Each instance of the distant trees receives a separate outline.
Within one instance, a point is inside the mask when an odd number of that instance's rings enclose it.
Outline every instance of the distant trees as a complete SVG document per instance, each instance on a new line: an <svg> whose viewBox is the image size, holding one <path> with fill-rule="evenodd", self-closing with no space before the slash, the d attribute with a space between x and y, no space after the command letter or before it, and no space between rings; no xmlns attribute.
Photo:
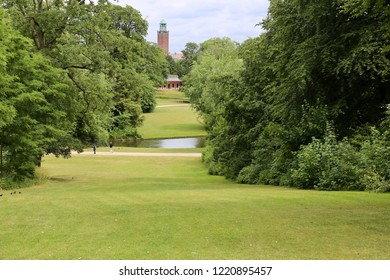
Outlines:
<svg viewBox="0 0 390 280"><path fill-rule="evenodd" d="M381 190L389 190L390 173L380 166L387 166L390 161L389 142L389 117L386 113L390 102L389 17L390 6L383 1L303 1L299 0L281 1L271 1L268 17L261 23L266 32L257 38L248 40L234 51L234 55L226 56L222 47L216 52L211 63L202 56L209 57L209 42L201 45L198 62L185 79L191 86L186 88L186 92L194 102L194 107L206 116L206 122L209 133L208 147L204 157L211 173L220 174L244 183L260 183L286 185L308 188L331 189L370 189L375 184ZM231 76L223 76L232 69ZM226 61L221 70L222 60Z"/></svg>
<svg viewBox="0 0 390 280"><path fill-rule="evenodd" d="M81 149L82 145L98 142L104 143L110 135L116 137L131 137L137 134L136 129L142 122L142 112L151 112L155 105L154 95L156 86L161 84L168 71L168 67L162 51L145 41L147 24L138 11L129 6L121 7L103 0L96 4L82 1L4 0L0 9L1 14L0 39L0 83L2 90L0 94L0 121L1 173L3 178L21 178L34 176L34 166L39 165L41 156L48 152L68 156L71 149Z"/></svg>
<svg viewBox="0 0 390 280"><path fill-rule="evenodd" d="M180 68L180 77L183 77L189 73L193 65L197 60L197 55L199 51L199 45L194 42L189 42L185 45L185 49L181 52L183 52L183 59L179 62Z"/></svg>
<svg viewBox="0 0 390 280"><path fill-rule="evenodd" d="M171 55L167 55L166 58L167 61L169 66L169 74L176 75L177 75L182 78L190 72L192 66L197 59L197 54L199 51L199 45L193 42L188 42L190 43L187 43L184 50L182 50L183 55L182 59L178 60L174 60Z"/></svg>

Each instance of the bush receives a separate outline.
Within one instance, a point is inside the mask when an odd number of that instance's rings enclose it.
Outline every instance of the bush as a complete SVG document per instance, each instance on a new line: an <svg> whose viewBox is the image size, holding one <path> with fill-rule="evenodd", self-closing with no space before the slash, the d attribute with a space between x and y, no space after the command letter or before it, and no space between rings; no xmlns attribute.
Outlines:
<svg viewBox="0 0 390 280"><path fill-rule="evenodd" d="M361 178L361 183L365 188L365 190L372 192L390 192L390 182L389 180L385 180L383 176L380 175L374 171L367 171Z"/></svg>
<svg viewBox="0 0 390 280"><path fill-rule="evenodd" d="M359 165L359 156L356 149L345 139L341 141L337 141L332 127L329 126L323 141L314 138L311 143L303 147L297 154L297 168L292 171L292 183L295 187L308 189L313 188L323 190L363 190L360 179L361 171Z"/></svg>
<svg viewBox="0 0 390 280"><path fill-rule="evenodd" d="M371 134L353 141L354 145L347 138L337 142L333 129L329 126L323 141L314 138L311 143L303 147L297 152L296 157L297 167L292 170L291 181L292 185L299 188L327 190L364 190L376 192L390 192L390 147L388 139L388 132L381 133L375 128L371 128Z"/></svg>
<svg viewBox="0 0 390 280"><path fill-rule="evenodd" d="M371 128L371 134L365 140L360 143L360 165L362 170L364 170L363 174L360 179L361 183L366 190L376 192L390 192L390 150L389 131L380 132L375 128Z"/></svg>

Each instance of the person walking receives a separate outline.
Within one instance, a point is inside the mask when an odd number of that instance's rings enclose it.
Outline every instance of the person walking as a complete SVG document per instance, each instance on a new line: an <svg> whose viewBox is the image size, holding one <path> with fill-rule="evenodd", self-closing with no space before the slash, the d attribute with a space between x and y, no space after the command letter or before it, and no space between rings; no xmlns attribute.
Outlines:
<svg viewBox="0 0 390 280"><path fill-rule="evenodd" d="M113 154L113 144L110 140L109 145L111 154L112 152Z"/></svg>
<svg viewBox="0 0 390 280"><path fill-rule="evenodd" d="M97 147L95 143L93 146L93 151L95 155L96 153Z"/></svg>

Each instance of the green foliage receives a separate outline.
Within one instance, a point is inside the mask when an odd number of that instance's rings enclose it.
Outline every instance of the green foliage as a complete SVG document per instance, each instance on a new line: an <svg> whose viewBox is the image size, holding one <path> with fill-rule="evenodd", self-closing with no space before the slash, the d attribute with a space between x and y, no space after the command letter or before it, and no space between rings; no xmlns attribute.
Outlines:
<svg viewBox="0 0 390 280"><path fill-rule="evenodd" d="M223 75L225 68L218 67L225 58L225 52L218 49L226 42L206 42L201 44L196 61L187 77L185 90L194 106L205 118L209 139L205 161L213 173L217 173L244 183L261 183L333 190L370 189L367 182L375 180L381 185L388 180L386 173L376 167L376 162L386 162L387 157L375 159L374 154L386 155L384 143L376 144L382 137L364 134L371 143L352 140L363 127L376 127L383 134L386 129L380 124L386 113L386 107L390 102L390 74L389 45L390 27L389 5L382 1L357 0L353 1L305 1L297 0L283 1L270 1L268 16L261 24L266 31L257 38L247 40L237 50L237 58L229 60L241 63L239 67L224 66L232 70L227 77ZM330 133L327 129L327 123L332 123L334 131ZM363 154L370 159L363 164ZM383 186L374 188L387 189Z"/></svg>
<svg viewBox="0 0 390 280"><path fill-rule="evenodd" d="M292 169L292 185L299 188L313 188L323 190L363 190L359 183L359 178L360 172L358 155L356 150L347 140L337 141L332 127L328 128L323 141L313 138L313 141L297 153L297 169Z"/></svg>
<svg viewBox="0 0 390 280"><path fill-rule="evenodd" d="M294 187L310 189L314 188L322 190L365 190L377 192L386 192L390 191L389 179L390 161L390 148L388 140L385 140L385 134L382 134L372 127L371 134L365 137L366 139L362 141L354 140L354 145L358 144L358 147L354 146L346 139L337 142L333 129L329 127L323 141L314 138L311 143L303 147L297 154L297 167L292 170L291 183Z"/></svg>
<svg viewBox="0 0 390 280"><path fill-rule="evenodd" d="M94 143L105 143L113 132L128 136L137 136L136 128L142 124L142 113L153 111L155 104L155 87L161 84L167 72L167 64L163 54L157 47L146 42L147 24L138 11L129 6L123 7L103 1L85 3L81 1L56 1L4 0L0 12L0 115L1 175L18 180L35 176L35 166L39 166L43 155L47 153L68 157L71 150L82 150L83 145Z"/></svg>
<svg viewBox="0 0 390 280"><path fill-rule="evenodd" d="M197 110L205 117L206 126L213 126L215 122L214 118L221 114L225 107L226 97L237 79L239 70L242 66L242 62L238 57L236 43L227 38L220 39L216 38L207 41L202 44L202 51L197 55L199 56L197 64L193 65L190 73L184 78L185 84L184 91L189 98L192 105Z"/></svg>
<svg viewBox="0 0 390 280"><path fill-rule="evenodd" d="M172 75L178 75L180 78L183 74L182 65L182 63L179 59L179 61L174 60L171 55L167 55L166 58L167 62L169 66L169 74Z"/></svg>
<svg viewBox="0 0 390 280"><path fill-rule="evenodd" d="M75 123L74 136L86 143L107 140L109 134L102 131L112 131L118 125L124 130L126 124L131 131L142 123L140 105L143 112L151 112L154 108L155 102L154 97L155 87L161 84L167 72L167 64L163 54L157 47L146 42L145 37L147 33L147 23L138 11L129 6L123 7L104 1L86 3L75 1L67 3L63 1L48 2L15 0L7 1L9 11L16 20L15 24L21 32L27 36L31 36L37 49L49 56L55 66L64 69L67 73L66 81L69 86L67 94L72 100L70 116ZM109 120L113 117L117 118L118 114L129 118L123 118L120 123L116 120ZM123 102L128 104L129 100L140 106L122 106Z"/></svg>
<svg viewBox="0 0 390 280"><path fill-rule="evenodd" d="M363 175L360 179L362 184L366 190L377 192L390 192L390 126L387 126L387 129L382 132L379 131L375 128L371 128L371 132L369 136L360 143L360 166L361 166ZM382 122L385 123L390 119L387 115L387 119Z"/></svg>
<svg viewBox="0 0 390 280"><path fill-rule="evenodd" d="M237 120L231 119L229 112L233 111L237 111L235 98L240 92L239 85L242 84L239 74L243 67L243 61L239 58L238 45L228 38L213 38L201 44L199 53L197 55L197 62L192 66L192 70L184 79L185 83L184 92L189 98L192 105L200 114L204 120L205 128L209 135L208 142L211 147L207 150L204 159L208 166L210 166L210 173L217 174L223 174L230 178L236 176L240 169L247 164L248 159L248 155L245 151L247 147L245 141L237 131L241 127L239 122L233 129L231 124Z"/></svg>
<svg viewBox="0 0 390 280"><path fill-rule="evenodd" d="M9 115L1 120L2 127L0 131L0 139L1 175L17 181L21 181L26 178L33 178L35 174L35 166L40 164L40 158L45 153L48 146L53 146L60 139L68 134L67 128L71 127L69 120L65 118L66 113L62 107L67 104L66 97L63 91L67 89L67 84L63 82L65 76L65 72L57 68L50 66L50 61L39 53L35 52L30 40L22 36L12 28L10 19L4 12L4 10L0 10L1 15L0 30L5 30L0 39L0 51L6 50L0 53L2 60L1 77L2 94L0 95L1 107L3 111L7 111Z"/></svg>
<svg viewBox="0 0 390 280"><path fill-rule="evenodd" d="M193 42L190 42L185 45L185 49L182 51L183 55L183 59L179 61L178 70L177 75L178 73L179 77L183 77L190 73L192 67L197 60L199 51L199 45Z"/></svg>

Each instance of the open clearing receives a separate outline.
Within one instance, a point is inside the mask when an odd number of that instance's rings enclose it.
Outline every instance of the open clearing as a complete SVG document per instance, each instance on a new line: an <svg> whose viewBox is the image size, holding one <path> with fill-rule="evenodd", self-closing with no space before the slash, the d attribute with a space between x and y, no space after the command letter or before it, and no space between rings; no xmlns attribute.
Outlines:
<svg viewBox="0 0 390 280"><path fill-rule="evenodd" d="M166 91L159 91L157 97L157 106L153 112L153 113L144 114L145 122L138 130L139 134L145 139L156 138L191 137L198 136L205 136L206 134L202 122L198 115L187 102L183 93L172 90Z"/></svg>
<svg viewBox="0 0 390 280"><path fill-rule="evenodd" d="M239 185L217 176L209 176L200 158L202 149L162 149L119 147L115 146L112 155L107 147L98 147L98 152L95 156L89 147L84 154L75 154L69 159L60 159L50 156L44 158L41 175L48 177L46 182L36 186L16 191L0 191L0 215L0 259L131 259L140 260L209 259L228 260L245 259L305 259L390 259L390 194L378 194L358 192L322 192L267 186ZM154 113L148 114L142 132L146 138L205 135L204 130L195 113L187 106L158 107ZM159 105L177 105L184 96L181 92L159 92Z"/></svg>
<svg viewBox="0 0 390 280"><path fill-rule="evenodd" d="M6 259L390 259L390 211L389 194L377 194L357 192L324 192L300 190L280 187L241 185L235 184L217 176L209 176L199 158L183 157L127 157L78 155L66 160L50 156L45 158L42 170L50 179L44 184L21 190L21 194L12 195L5 193L0 199L0 210L2 222L0 226L0 259Z"/></svg>

